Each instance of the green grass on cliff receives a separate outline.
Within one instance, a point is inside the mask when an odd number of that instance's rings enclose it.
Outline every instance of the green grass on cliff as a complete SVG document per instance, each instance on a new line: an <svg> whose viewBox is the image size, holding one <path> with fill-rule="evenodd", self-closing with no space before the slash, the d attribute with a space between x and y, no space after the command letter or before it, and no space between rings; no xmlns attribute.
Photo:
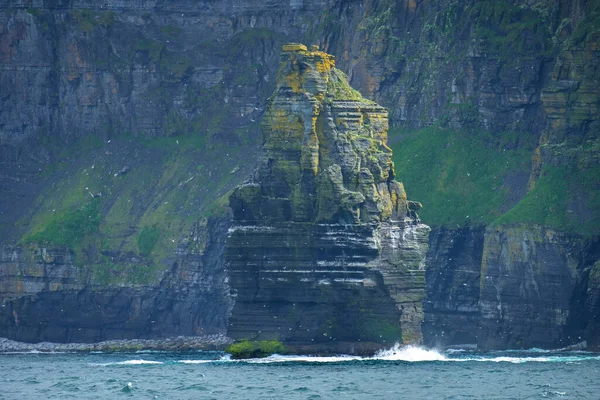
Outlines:
<svg viewBox="0 0 600 400"><path fill-rule="evenodd" d="M98 230L101 218L99 212L100 199L95 198L88 201L76 208L63 210L47 215L47 218L38 227L38 229L25 236L22 242L29 243L35 242L42 244L51 244L57 246L78 246L87 236L95 234Z"/></svg>
<svg viewBox="0 0 600 400"><path fill-rule="evenodd" d="M194 225L208 216L222 213L227 203L227 193L250 173L251 164L246 165L238 147L228 146L215 142L209 147L205 145L205 135L167 137L152 139L124 135L107 142L95 143L91 146L77 142L60 149L61 163L48 165L46 176L49 183L38 197L35 207L19 221L19 229L23 231L20 242L44 247L67 246L74 252L76 265L86 266L95 283L147 283L158 277L157 271L163 271L174 255L175 248L191 231ZM87 148L86 152L77 152L83 146ZM61 154L68 149L69 156Z"/></svg>
<svg viewBox="0 0 600 400"><path fill-rule="evenodd" d="M136 239L138 247L140 253L145 256L149 256L154 248L160 236L160 230L157 226L148 227L144 226L139 234Z"/></svg>
<svg viewBox="0 0 600 400"><path fill-rule="evenodd" d="M502 215L502 210L509 200L511 188L505 184L505 177L520 171L530 170L530 149L517 149L510 143L503 143L497 138L485 132L469 132L431 127L411 133L406 133L399 131L391 131L389 135L395 164L397 179L403 182L410 199L422 202L424 208L418 213L424 222L432 225L461 226L468 224L488 224Z"/></svg>
<svg viewBox="0 0 600 400"><path fill-rule="evenodd" d="M528 223L543 225L569 232L578 233L588 236L600 234L600 167L578 167L574 165L569 167L560 167L548 166L544 167L534 188L514 207L494 222L496 224Z"/></svg>
<svg viewBox="0 0 600 400"><path fill-rule="evenodd" d="M594 156L594 147L563 153L561 157L574 156L580 162L571 162L568 167L544 166L533 189L528 192L526 185L531 166L531 149L526 146L516 146L519 136L516 132L506 132L498 136L483 132L463 131L430 127L414 132L390 131L390 140L398 180L403 181L409 198L423 203L423 209L418 213L426 224L454 227L467 225L494 224L504 225L521 223L536 224L587 236L600 233L600 167L595 166L589 159ZM521 176L516 182L515 176Z"/></svg>

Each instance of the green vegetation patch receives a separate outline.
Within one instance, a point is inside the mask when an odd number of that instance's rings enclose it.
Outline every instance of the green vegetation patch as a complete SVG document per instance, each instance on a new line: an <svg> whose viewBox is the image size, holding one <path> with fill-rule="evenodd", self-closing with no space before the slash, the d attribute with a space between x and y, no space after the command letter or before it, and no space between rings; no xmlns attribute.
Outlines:
<svg viewBox="0 0 600 400"><path fill-rule="evenodd" d="M574 165L565 167L545 166L533 189L510 210L494 222L494 224L532 223L546 226L565 231L590 236L600 234L600 167L579 168Z"/></svg>
<svg viewBox="0 0 600 400"><path fill-rule="evenodd" d="M167 26L162 26L160 29L161 33L168 39L172 40L176 39L182 34L183 30L183 29L178 26L172 25L165 25Z"/></svg>
<svg viewBox="0 0 600 400"><path fill-rule="evenodd" d="M530 149L519 149L515 146L500 142L498 138L512 136L503 134L497 137L485 131L461 131L436 127L426 128L407 134L397 130L389 133L397 179L403 182L409 197L422 203L424 208L418 213L425 223L434 225L461 226L468 224L487 224L501 216L509 191L504 185L504 176L515 171L528 171L530 167Z"/></svg>
<svg viewBox="0 0 600 400"><path fill-rule="evenodd" d="M328 96L332 96L336 100L348 100L363 101L367 103L374 103L369 100L364 98L359 92L351 87L348 81L348 77L341 71L336 69L332 69L331 73L330 78L327 84L327 92Z"/></svg>
<svg viewBox="0 0 600 400"><path fill-rule="evenodd" d="M267 28L250 28L252 29L247 29L240 32L235 35L230 39L227 50L230 60L237 58L246 51L251 48L255 48L257 43L264 41L268 41L277 39L277 35L275 31Z"/></svg>
<svg viewBox="0 0 600 400"><path fill-rule="evenodd" d="M591 270L590 271L588 283L588 287L591 288L600 288L600 261L596 261Z"/></svg>
<svg viewBox="0 0 600 400"><path fill-rule="evenodd" d="M241 340L227 347L225 351L231 354L232 358L236 359L259 358L267 357L273 354L285 354L287 351L285 346L278 340L260 341Z"/></svg>
<svg viewBox="0 0 600 400"><path fill-rule="evenodd" d="M22 232L19 242L36 244L40 246L63 246L71 248L75 264L82 268L82 274L96 284L143 284L155 282L161 275L181 240L189 234L193 225L211 215L225 213L229 191L246 175L240 169L243 165L239 158L239 149L214 142L212 149L205 149L205 134L189 134L184 136L153 138L136 137L123 133L108 142L87 138L55 150L61 161L48 166L44 176L50 182L39 196L34 207L16 225ZM195 251L201 252L205 243L200 241ZM47 148L55 149L51 142Z"/></svg>
<svg viewBox="0 0 600 400"><path fill-rule="evenodd" d="M384 342L388 342L392 343L403 340L403 333L399 323L394 322L387 320L381 320L374 318L365 318L360 320L360 336L364 341Z"/></svg>
<svg viewBox="0 0 600 400"><path fill-rule="evenodd" d="M86 236L91 235L97 232L101 220L100 216L99 207L100 203L99 199L91 199L88 203L76 208L70 208L49 217L40 224L34 232L24 237L22 242L29 243L41 243L47 245L75 247L82 243Z"/></svg>
<svg viewBox="0 0 600 400"><path fill-rule="evenodd" d="M591 1L586 4L584 17L577 24L570 39L571 43L566 43L577 45L588 42L597 41L600 37L600 2ZM571 20L563 21L566 22L571 23Z"/></svg>
<svg viewBox="0 0 600 400"><path fill-rule="evenodd" d="M101 25L99 26L110 27L115 21L115 17L113 11L105 11L99 12L87 9L78 9L71 11L71 15L77 24L78 29L83 32L89 33L93 31L96 26Z"/></svg>
<svg viewBox="0 0 600 400"><path fill-rule="evenodd" d="M160 228L154 226L150 227L144 226L141 231L137 237L137 243L140 254L145 256L149 256L154 248L160 236Z"/></svg>
<svg viewBox="0 0 600 400"><path fill-rule="evenodd" d="M524 45L524 36L527 32L536 40L537 50L546 50L550 44L548 40L550 36L548 17L546 12L542 9L517 6L511 2L494 0L495 1L480 1L475 3L468 9L466 18L474 22L474 30L475 36L485 41L489 50L499 57L508 61L514 58L515 54L523 56L527 54L527 49Z"/></svg>
<svg viewBox="0 0 600 400"><path fill-rule="evenodd" d="M123 262L115 262L106 256L101 256L98 262L87 266L91 273L93 283L101 285L129 284L140 285L149 284L155 282L158 278L161 268L158 264L154 263L146 264L139 264Z"/></svg>
<svg viewBox="0 0 600 400"><path fill-rule="evenodd" d="M528 173L530 169L531 150L526 146L518 147L519 134L515 132L507 132L497 135L484 132L444 129L437 127L429 127L412 133L390 132L397 178L404 182L409 198L422 202L424 208L418 213L423 221L428 224L454 227L469 224L496 224L500 225L523 223L537 224L556 229L588 236L600 233L600 167L587 163L574 162L562 167L547 165L543 168L534 188L516 199L512 196L513 204L508 204L511 182L505 182L506 178L515 172Z"/></svg>

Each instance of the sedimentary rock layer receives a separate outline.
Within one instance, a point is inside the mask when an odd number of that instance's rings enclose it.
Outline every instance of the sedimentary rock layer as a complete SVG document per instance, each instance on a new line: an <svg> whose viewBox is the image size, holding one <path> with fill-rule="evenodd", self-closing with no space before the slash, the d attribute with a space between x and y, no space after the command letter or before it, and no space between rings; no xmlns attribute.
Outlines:
<svg viewBox="0 0 600 400"><path fill-rule="evenodd" d="M537 226L500 227L451 229L434 229L430 237L430 248L427 258L427 296L424 302L425 316L423 327L424 341L426 345L441 346L470 344L482 349L530 348L561 348L585 341L590 348L598 348L598 329L600 318L598 304L598 258L600 250L597 240L563 233Z"/></svg>
<svg viewBox="0 0 600 400"><path fill-rule="evenodd" d="M198 336L224 333L231 304L226 273L222 261L224 233L230 223L226 220L211 220L207 229L213 234L199 246L197 232L192 232L187 243L179 247L177 256L170 268L162 272L160 281L156 284L108 284L95 280L85 268L77 267L72 253L67 249L56 250L3 247L0 254L0 290L2 294L0 312L0 336L23 342L97 342L107 340L136 339L152 339L183 335ZM195 251L197 247L205 248L202 252Z"/></svg>
<svg viewBox="0 0 600 400"><path fill-rule="evenodd" d="M278 339L298 348L362 351L400 340L415 341L420 339L421 303L424 292L424 259L429 228L419 222L416 212L421 204L408 201L402 184L395 180L390 150L387 146L387 110L365 99L348 85L346 76L334 67L333 57L316 49L308 50L304 45L284 45L276 90L270 101L263 123L264 143L261 161L252 179L236 189L230 197L234 220L226 245L226 260L236 298L227 334L235 338Z"/></svg>

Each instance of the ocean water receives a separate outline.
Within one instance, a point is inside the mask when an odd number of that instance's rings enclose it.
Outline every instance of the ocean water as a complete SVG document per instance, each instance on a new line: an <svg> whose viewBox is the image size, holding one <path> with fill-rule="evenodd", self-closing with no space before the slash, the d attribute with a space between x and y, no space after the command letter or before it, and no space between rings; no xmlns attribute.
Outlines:
<svg viewBox="0 0 600 400"><path fill-rule="evenodd" d="M600 399L600 354L584 352L555 352L539 350L492 352L482 353L463 350L442 352L415 347L395 347L370 358L347 356L330 357L284 356L275 355L264 359L232 361L225 354L217 352L166 353L146 352L112 354L94 353L22 353L0 354L0 399L216 399L545 399L549 398L572 399Z"/></svg>

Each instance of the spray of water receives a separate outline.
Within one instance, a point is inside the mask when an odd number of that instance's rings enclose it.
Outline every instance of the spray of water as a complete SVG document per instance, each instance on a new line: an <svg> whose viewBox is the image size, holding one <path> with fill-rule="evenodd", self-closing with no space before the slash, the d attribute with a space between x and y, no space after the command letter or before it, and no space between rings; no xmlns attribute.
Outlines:
<svg viewBox="0 0 600 400"><path fill-rule="evenodd" d="M396 343L392 348L379 351L373 358L375 359L393 361L406 361L410 362L429 361L447 361L448 358L436 350L432 349L427 349L422 347L410 345L408 346L401 346L400 344Z"/></svg>

